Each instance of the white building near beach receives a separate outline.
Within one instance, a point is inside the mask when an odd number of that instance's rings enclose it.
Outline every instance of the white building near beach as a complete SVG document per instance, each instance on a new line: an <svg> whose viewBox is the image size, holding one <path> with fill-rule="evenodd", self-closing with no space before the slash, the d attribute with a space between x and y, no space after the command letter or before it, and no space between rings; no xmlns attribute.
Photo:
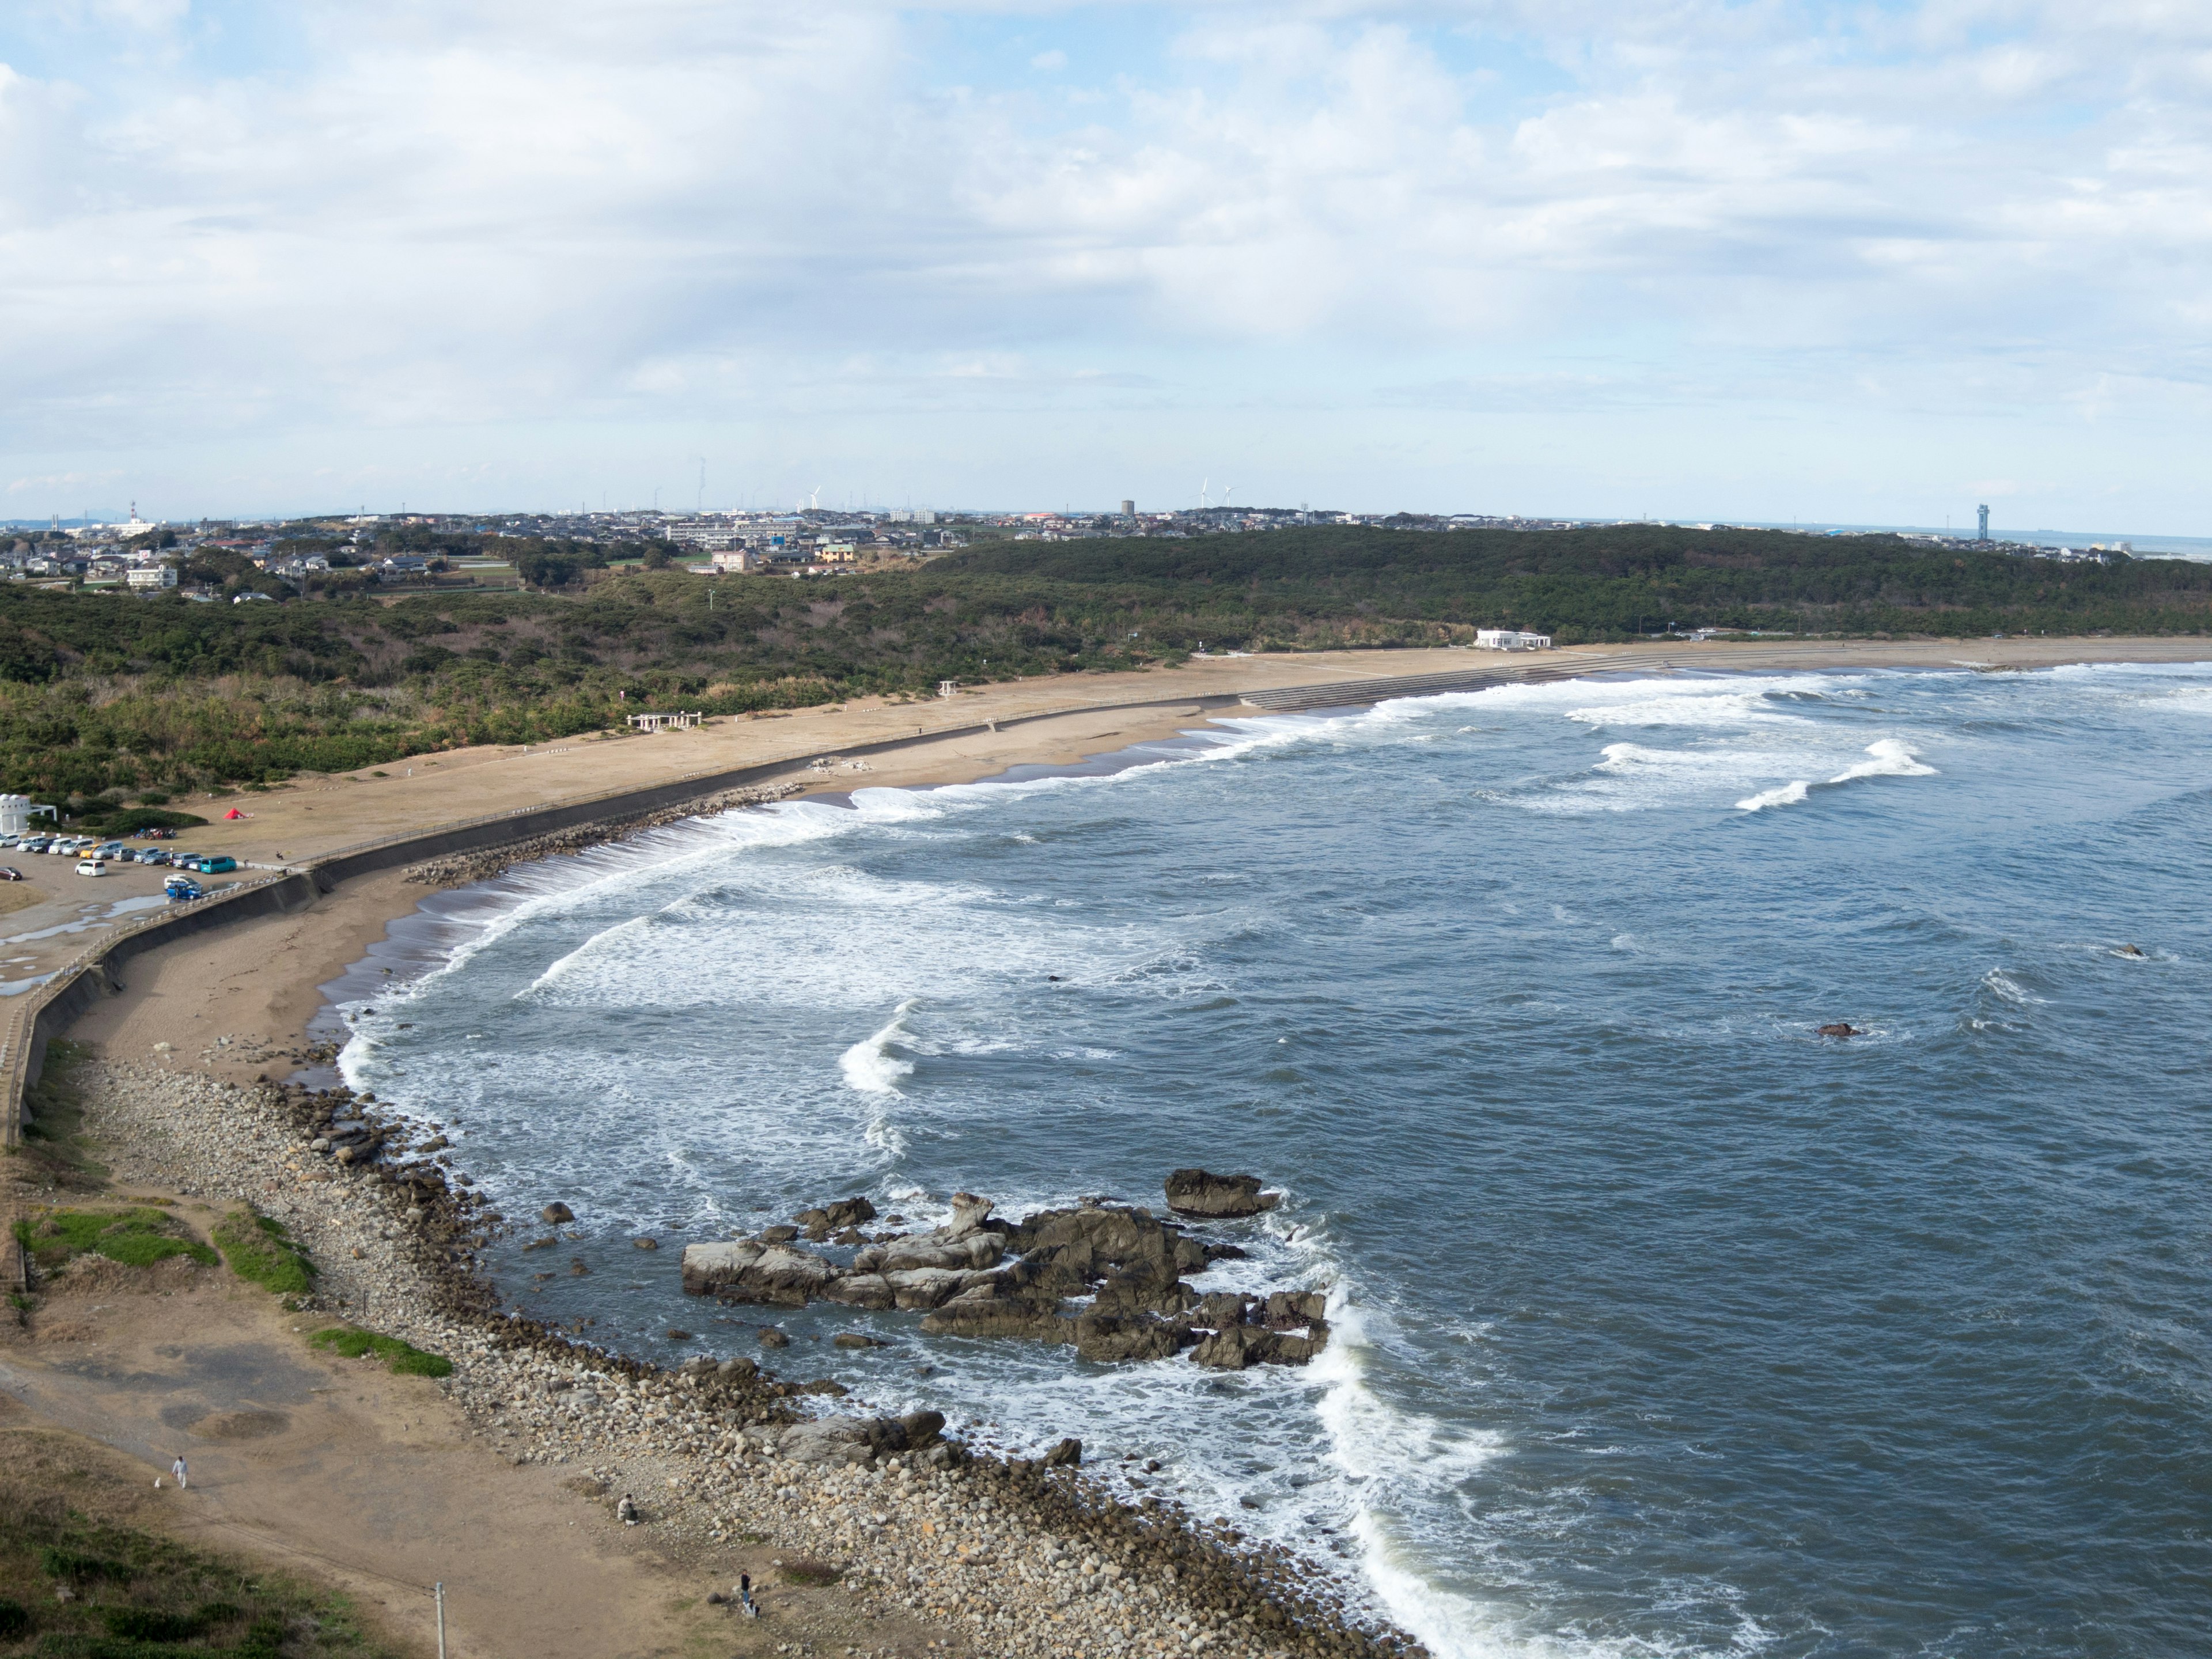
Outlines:
<svg viewBox="0 0 2212 1659"><path fill-rule="evenodd" d="M1480 648L1510 651L1549 649L1553 645L1552 636L1512 629L1478 629L1474 644Z"/></svg>

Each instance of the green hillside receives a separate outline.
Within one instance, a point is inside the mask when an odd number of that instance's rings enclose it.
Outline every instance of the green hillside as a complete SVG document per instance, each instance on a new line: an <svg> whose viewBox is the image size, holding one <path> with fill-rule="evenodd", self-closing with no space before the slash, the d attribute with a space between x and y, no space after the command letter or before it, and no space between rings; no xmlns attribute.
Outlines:
<svg viewBox="0 0 2212 1659"><path fill-rule="evenodd" d="M1179 659L1200 643L1249 649L1404 647L1468 639L1476 625L1516 625L1550 632L1562 645L1699 626L1857 635L2203 632L2212 617L2212 566L2148 559L2088 565L1929 548L1903 540L1627 526L1570 532L1418 533L1333 526L1202 538L997 543L920 565L811 581L571 564L549 553L532 575L558 591L521 593L456 590L386 599L367 590L239 605L0 586L0 788L83 804L380 764L409 753L469 743L536 741L612 725L626 709L678 704L716 713L803 706L860 694L927 695L941 678L974 682L1076 670L1109 672Z"/></svg>

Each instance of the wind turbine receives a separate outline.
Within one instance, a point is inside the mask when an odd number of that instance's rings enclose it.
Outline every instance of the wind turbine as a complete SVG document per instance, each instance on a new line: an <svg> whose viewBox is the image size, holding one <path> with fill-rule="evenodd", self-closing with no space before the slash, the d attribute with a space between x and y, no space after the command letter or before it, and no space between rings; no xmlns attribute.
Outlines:
<svg viewBox="0 0 2212 1659"><path fill-rule="evenodd" d="M1224 487L1222 506L1224 509L1230 505L1230 496L1233 494L1233 490L1236 486Z"/></svg>
<svg viewBox="0 0 2212 1659"><path fill-rule="evenodd" d="M819 497L821 487L817 485L811 490L810 497L810 505L812 510L819 510Z"/></svg>
<svg viewBox="0 0 2212 1659"><path fill-rule="evenodd" d="M1206 510L1210 505L1209 494L1210 477L1202 482L1200 495L1200 510Z"/></svg>
<svg viewBox="0 0 2212 1659"><path fill-rule="evenodd" d="M703 495L706 465L706 457L694 457L700 467L697 500L695 507L695 516L703 512Z"/></svg>

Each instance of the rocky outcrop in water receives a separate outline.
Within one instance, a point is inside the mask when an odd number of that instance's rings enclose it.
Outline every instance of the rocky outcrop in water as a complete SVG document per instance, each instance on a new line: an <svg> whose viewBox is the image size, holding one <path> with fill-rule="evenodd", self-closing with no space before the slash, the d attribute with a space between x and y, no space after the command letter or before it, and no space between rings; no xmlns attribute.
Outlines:
<svg viewBox="0 0 2212 1659"><path fill-rule="evenodd" d="M1109 1362L1164 1359L1189 1348L1199 1363L1224 1369L1307 1362L1328 1340L1322 1292L1278 1291L1265 1298L1229 1292L1200 1293L1185 1278L1244 1253L1235 1247L1201 1240L1144 1209L1099 1204L1039 1212L1016 1223L993 1217L990 1200L957 1194L950 1221L928 1233L866 1238L847 1265L793 1246L792 1228L769 1228L757 1237L689 1245L682 1262L684 1290L729 1303L799 1307L815 1300L872 1310L923 1310L925 1332L980 1338L1018 1338L1072 1346L1084 1359ZM1260 1194L1257 1178L1206 1176L1197 1195L1265 1207L1276 1195ZM823 1233L862 1200L803 1215Z"/></svg>
<svg viewBox="0 0 2212 1659"><path fill-rule="evenodd" d="M1164 1183L1169 1208L1176 1214L1210 1218L1245 1218L1273 1208L1279 1202L1280 1194L1262 1192L1260 1178L1251 1176L1217 1176L1200 1169L1182 1169L1173 1171Z"/></svg>

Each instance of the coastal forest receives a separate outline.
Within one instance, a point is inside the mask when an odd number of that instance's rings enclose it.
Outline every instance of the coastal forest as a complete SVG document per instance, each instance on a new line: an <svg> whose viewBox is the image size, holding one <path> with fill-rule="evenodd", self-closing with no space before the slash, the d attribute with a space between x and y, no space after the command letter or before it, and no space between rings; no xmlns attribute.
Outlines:
<svg viewBox="0 0 2212 1659"><path fill-rule="evenodd" d="M1566 531L1416 532L1340 526L1197 537L990 543L916 565L804 581L769 574L702 577L659 557L624 568L562 547L526 547L513 562L534 592L454 589L392 596L361 583L248 605L0 586L0 788L85 807L380 764L411 753L474 743L538 741L611 726L637 708L680 705L715 714L809 706L859 695L927 696L944 678L972 683L1075 671L1109 672L1180 660L1194 649L1400 648L1468 641L1476 627L1522 626L1571 645L1705 627L1837 637L2203 632L2212 623L2212 566L2154 558L2076 564L1880 537L1822 538L1783 532L1627 525Z"/></svg>

